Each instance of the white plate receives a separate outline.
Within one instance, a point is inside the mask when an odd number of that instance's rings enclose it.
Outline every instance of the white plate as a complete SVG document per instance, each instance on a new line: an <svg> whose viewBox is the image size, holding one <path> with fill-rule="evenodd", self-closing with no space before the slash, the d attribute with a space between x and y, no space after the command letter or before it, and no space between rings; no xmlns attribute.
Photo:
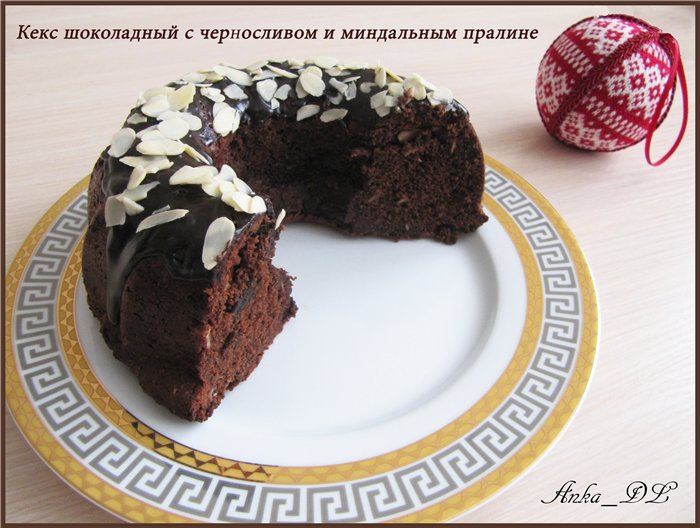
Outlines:
<svg viewBox="0 0 700 528"><path fill-rule="evenodd" d="M138 521L321 521L448 520L478 505L526 470L550 445L576 409L591 374L597 343L597 304L590 272L574 237L552 207L520 177L489 158L485 201L489 222L451 247L426 240L395 243L376 239L350 239L327 229L305 225L289 226L279 241L275 262L296 277L293 294L300 311L277 338L252 376L226 397L211 419L200 425L175 418L145 395L126 368L112 357L87 306L80 273L80 257L85 225L87 179L72 189L43 218L22 247L7 276L7 401L21 430L46 462L87 498L126 519Z"/></svg>

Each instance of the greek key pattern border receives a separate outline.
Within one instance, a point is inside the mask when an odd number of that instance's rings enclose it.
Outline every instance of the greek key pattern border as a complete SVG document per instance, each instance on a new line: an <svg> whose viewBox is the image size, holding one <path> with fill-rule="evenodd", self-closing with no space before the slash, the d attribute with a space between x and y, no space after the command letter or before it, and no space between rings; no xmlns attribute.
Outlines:
<svg viewBox="0 0 700 528"><path fill-rule="evenodd" d="M581 338L582 303L576 272L563 239L543 212L519 187L491 167L486 173L486 191L516 222L534 252L541 275L543 294L543 323L533 359L515 389L494 412L463 437L426 458L382 474L341 483L306 485L279 485L230 479L186 468L143 447L117 429L91 405L73 378L60 350L56 317L59 288L66 263L86 229L86 192L79 195L60 214L38 244L17 288L12 325L14 351L18 371L30 400L54 437L59 438L65 448L100 478L134 498L193 520L232 522L352 522L388 520L414 512L445 499L470 486L517 451L541 425L560 397L572 372Z"/></svg>

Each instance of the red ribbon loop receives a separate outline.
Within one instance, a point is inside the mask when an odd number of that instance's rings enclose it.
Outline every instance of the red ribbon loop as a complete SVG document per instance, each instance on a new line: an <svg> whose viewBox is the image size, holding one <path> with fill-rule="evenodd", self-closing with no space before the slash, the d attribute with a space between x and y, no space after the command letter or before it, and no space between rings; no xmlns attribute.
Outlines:
<svg viewBox="0 0 700 528"><path fill-rule="evenodd" d="M648 163L653 166L659 166L669 159L672 154L676 151L684 135L686 129L688 118L688 99L686 79L680 54L679 44L672 35L665 33L660 36L659 42L670 51L671 66L669 77L647 131L645 146L645 156ZM676 82L676 76L678 76L681 90L683 109L683 114L681 128L674 143L665 155L655 162L652 161L650 151L652 138L655 131L659 124L660 117L664 107Z"/></svg>

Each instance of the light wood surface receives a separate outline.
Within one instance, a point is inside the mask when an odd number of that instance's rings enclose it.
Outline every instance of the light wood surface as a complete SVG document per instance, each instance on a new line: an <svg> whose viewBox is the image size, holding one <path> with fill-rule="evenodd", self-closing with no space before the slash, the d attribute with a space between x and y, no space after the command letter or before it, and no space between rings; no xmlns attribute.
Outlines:
<svg viewBox="0 0 700 528"><path fill-rule="evenodd" d="M7 266L36 221L67 189L89 172L98 154L120 124L138 92L219 60L245 65L263 57L284 55L303 57L324 54L367 61L379 59L397 72L415 72L448 87L468 106L486 152L526 178L553 204L574 231L589 261L597 285L601 315L601 338L596 368L585 399L568 429L532 470L484 506L460 519L471 522L642 522L647 521L692 522L695 518L694 390L695 252L695 8L686 6L456 7L180 7L12 6L7 8L6 261ZM691 115L684 143L670 161L658 169L646 166L641 145L613 154L590 154L559 145L544 132L534 102L534 84L538 63L550 43L564 29L584 16L619 11L639 16L678 37L688 76ZM387 27L394 28L538 28L537 40L480 42L477 46L468 41L249 41L218 44L197 39L172 41L16 41L18 24L60 28L171 27L294 27L331 28ZM10 522L120 522L72 490L40 460L23 438L6 410L6 516ZM611 509L592 504L543 504L570 478L582 488L594 481L605 499L620 500L631 481L679 482L667 504L629 504ZM674 140L680 121L680 104L676 104L655 137L654 152L659 153Z"/></svg>

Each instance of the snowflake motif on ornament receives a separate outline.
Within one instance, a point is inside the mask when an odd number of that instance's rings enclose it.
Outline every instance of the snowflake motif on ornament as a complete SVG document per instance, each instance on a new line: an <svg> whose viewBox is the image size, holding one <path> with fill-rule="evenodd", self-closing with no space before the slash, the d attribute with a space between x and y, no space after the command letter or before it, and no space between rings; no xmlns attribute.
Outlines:
<svg viewBox="0 0 700 528"><path fill-rule="evenodd" d="M539 66L536 87L537 106L543 122L549 133L564 143L587 150L602 151L615 151L635 144L644 139L650 130L661 123L671 104L673 92L662 102L662 94L671 74L671 53L660 37L661 31L641 20L622 15L611 15L586 19L572 26L556 39L547 51ZM653 118L659 104L663 105L660 119L654 124Z"/></svg>

